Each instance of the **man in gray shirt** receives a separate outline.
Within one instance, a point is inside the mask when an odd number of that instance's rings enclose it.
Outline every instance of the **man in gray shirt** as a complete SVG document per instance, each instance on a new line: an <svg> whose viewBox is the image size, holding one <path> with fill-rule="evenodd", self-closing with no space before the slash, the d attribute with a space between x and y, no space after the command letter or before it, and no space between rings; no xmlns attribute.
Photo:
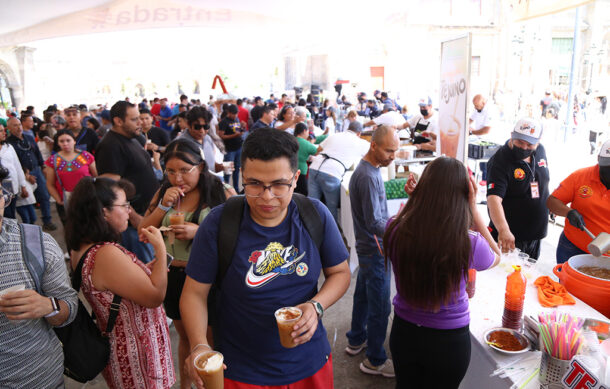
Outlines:
<svg viewBox="0 0 610 389"><path fill-rule="evenodd" d="M351 330L347 333L348 345L346 352L351 355L356 355L368 346L365 360L360 364L360 368L364 373L394 378L394 368L383 346L386 336L388 320L391 308L390 299L390 282L391 272L389 267L385 267L382 245L383 236L388 219L387 203L384 184L379 170L380 166L387 166L394 160L395 152L399 149L400 142L395 130L383 124L373 134L369 150L360 162L350 180L349 191L359 265L356 287L354 291Z"/></svg>
<svg viewBox="0 0 610 389"><path fill-rule="evenodd" d="M62 251L50 235L42 232L42 244L44 248L44 260L45 268L38 294L34 279L25 263L22 251L22 240L18 223L13 219L3 219L4 208L11 199L11 195L3 191L0 201L0 388L63 388L64 359L61 345L52 328L65 326L74 320L77 312L77 295L70 285ZM0 166L0 183L8 174L7 170Z"/></svg>

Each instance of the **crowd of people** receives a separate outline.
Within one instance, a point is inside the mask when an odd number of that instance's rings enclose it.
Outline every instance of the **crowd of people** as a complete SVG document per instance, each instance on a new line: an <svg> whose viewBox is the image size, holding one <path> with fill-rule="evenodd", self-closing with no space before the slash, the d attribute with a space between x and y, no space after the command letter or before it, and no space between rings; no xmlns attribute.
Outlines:
<svg viewBox="0 0 610 389"><path fill-rule="evenodd" d="M396 378L396 387L426 386L422 380L434 374L439 363L448 368L441 379L443 388L459 387L470 360L469 310L465 286L469 269L484 270L497 265L502 251L518 248L537 259L551 212L569 219L557 250L558 262L586 250L583 228L586 224L594 233L609 230L610 141L601 148L598 165L574 173L550 196L549 175L540 123L532 119L518 120L508 140L487 163L485 179L490 222L489 229L477 208L478 183L462 162L442 155L427 165L418 181L411 175L405 187L410 199L396 216L389 215L380 168L392 164L405 132L423 153L438 151L438 119L429 96L418 100L419 113L411 116L384 92L376 91L372 100L362 92L353 106L344 98L320 101L312 95L292 101L285 95L265 101L260 97L203 103L183 97L172 107L166 99L144 100L137 105L123 99L110 107L75 105L62 109L50 105L39 120L32 106L0 124L0 177L2 181L0 251L0 387L61 387L63 383L62 349L51 328L69 325L76 315L77 293L71 287L62 251L50 235L41 233L46 275L37 289L28 266L21 259L28 247L16 214L24 224L34 224L39 206L44 231L56 230L49 206L53 200L65 232L69 271L80 271L83 295L92 308L101 331L107 328L112 352L102 375L110 388L170 388L179 376L181 388L204 387L192 363L202 351L217 349L225 356L225 388L333 388L332 353L321 318L345 293L350 283L349 255L338 226L340 187L346 171L356 167L348 185L359 265L346 353L353 356L367 350L359 368L364 373ZM286 305L299 308L302 313L291 334L297 348L285 349L279 339L273 312ZM493 130L486 116L484 97L474 97L470 133L481 136ZM178 332L178 367L173 365L167 317ZM395 313L390 336L391 359L384 346L392 303ZM370 142L361 138L364 124L374 130ZM391 274L397 284L397 295L390 301ZM110 320L113 308L119 314Z"/></svg>

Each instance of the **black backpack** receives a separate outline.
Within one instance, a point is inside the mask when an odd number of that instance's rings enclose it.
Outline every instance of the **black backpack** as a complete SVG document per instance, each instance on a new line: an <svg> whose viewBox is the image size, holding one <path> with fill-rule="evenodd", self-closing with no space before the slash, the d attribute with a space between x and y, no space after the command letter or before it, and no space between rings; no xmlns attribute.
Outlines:
<svg viewBox="0 0 610 389"><path fill-rule="evenodd" d="M64 356L64 374L69 377L79 382L84 383L93 379L107 366L110 354L110 346L108 337L101 333L95 322L79 298L77 308L77 314L74 320L66 326L53 328L62 345ZM25 263L33 279L38 293L42 293L42 281L45 269L44 254L44 248L41 228L35 225L27 224L19 224L21 237L22 251ZM111 305L108 323L106 329L106 334L110 333L114 327L120 308L121 296L115 295ZM93 245L83 254L72 276L72 286L78 293L82 280L82 270L84 259Z"/></svg>

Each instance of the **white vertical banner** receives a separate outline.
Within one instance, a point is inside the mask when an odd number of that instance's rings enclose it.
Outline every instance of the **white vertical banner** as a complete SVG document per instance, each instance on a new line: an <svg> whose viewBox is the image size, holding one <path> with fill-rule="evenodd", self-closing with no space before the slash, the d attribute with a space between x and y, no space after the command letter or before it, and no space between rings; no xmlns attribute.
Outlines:
<svg viewBox="0 0 610 389"><path fill-rule="evenodd" d="M440 154L456 158L465 163L467 156L468 125L467 120L467 112L470 83L471 48L471 33L451 40L443 41L441 45L441 63L439 108Z"/></svg>

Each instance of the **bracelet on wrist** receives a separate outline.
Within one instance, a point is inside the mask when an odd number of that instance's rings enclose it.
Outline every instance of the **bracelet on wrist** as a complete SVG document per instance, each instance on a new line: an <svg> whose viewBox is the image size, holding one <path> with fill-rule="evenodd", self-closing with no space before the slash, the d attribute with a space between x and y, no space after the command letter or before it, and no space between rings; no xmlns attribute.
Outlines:
<svg viewBox="0 0 610 389"><path fill-rule="evenodd" d="M162 204L162 199L160 199L158 204L157 207L165 212L167 212L172 208L171 206L167 207Z"/></svg>

